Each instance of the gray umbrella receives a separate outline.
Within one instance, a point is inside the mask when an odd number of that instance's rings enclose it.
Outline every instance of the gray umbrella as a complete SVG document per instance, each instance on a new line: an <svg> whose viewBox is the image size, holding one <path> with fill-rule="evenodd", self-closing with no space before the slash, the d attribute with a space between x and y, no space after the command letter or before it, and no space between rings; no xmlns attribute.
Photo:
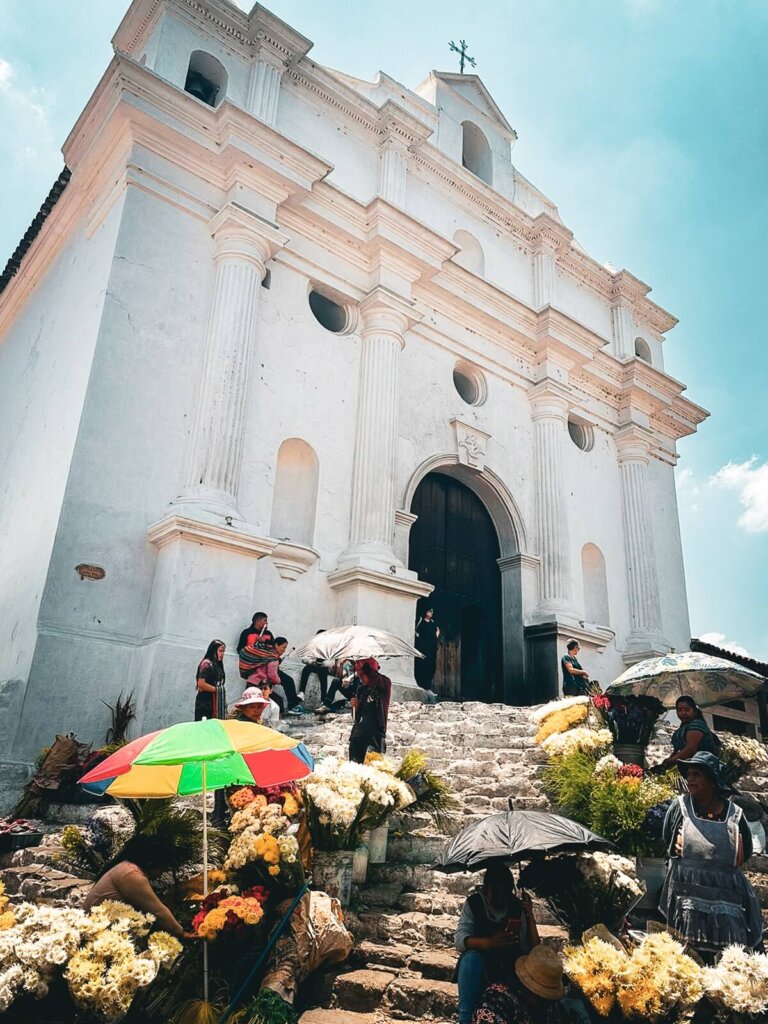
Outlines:
<svg viewBox="0 0 768 1024"><path fill-rule="evenodd" d="M477 871L485 868L492 862L501 860L510 863L528 859L536 854L590 851L613 848L611 843L578 823L556 814L538 811L513 810L495 814L467 826L444 845L439 861L433 867L444 872Z"/></svg>

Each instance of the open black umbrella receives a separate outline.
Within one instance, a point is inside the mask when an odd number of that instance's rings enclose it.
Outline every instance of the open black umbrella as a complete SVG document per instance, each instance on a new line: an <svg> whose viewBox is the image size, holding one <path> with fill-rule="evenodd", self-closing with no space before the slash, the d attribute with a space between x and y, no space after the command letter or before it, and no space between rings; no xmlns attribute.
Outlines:
<svg viewBox="0 0 768 1024"><path fill-rule="evenodd" d="M538 811L514 810L495 814L469 825L445 843L439 861L432 867L445 872L484 870L491 862L502 860L508 863L515 863L541 853L582 852L613 848L611 843L578 823L556 814Z"/></svg>

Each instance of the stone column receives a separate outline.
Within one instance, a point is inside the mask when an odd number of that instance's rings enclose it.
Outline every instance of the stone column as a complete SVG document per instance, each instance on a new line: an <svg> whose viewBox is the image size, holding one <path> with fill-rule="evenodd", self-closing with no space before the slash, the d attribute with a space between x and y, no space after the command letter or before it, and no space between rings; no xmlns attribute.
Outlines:
<svg viewBox="0 0 768 1024"><path fill-rule="evenodd" d="M565 466L563 447L567 434L568 398L564 388L550 382L541 382L529 392L533 420L537 534L540 559L539 603L536 612L537 618L552 617L562 612L571 613L571 576L570 535L568 518L569 506L564 479Z"/></svg>
<svg viewBox="0 0 768 1024"><path fill-rule="evenodd" d="M650 455L650 438L642 428L631 426L622 429L614 436L621 479L624 533L630 616L630 633L628 639L628 650L638 652L660 649L663 645L658 580L646 476Z"/></svg>
<svg viewBox="0 0 768 1024"><path fill-rule="evenodd" d="M360 306L362 344L356 438L353 466L350 547L349 553L367 553L388 562L394 561L393 540L396 503L395 492L396 449L398 434L398 369L400 352L404 346L404 334L409 325L408 304L380 288L365 297Z"/></svg>
<svg viewBox="0 0 768 1024"><path fill-rule="evenodd" d="M215 281L206 334L205 349L187 452L183 488L176 503L189 503L210 512L241 518L236 505L243 445L244 423L260 288L265 272L265 264L288 239L275 226L231 202L212 219L210 227L215 243Z"/></svg>

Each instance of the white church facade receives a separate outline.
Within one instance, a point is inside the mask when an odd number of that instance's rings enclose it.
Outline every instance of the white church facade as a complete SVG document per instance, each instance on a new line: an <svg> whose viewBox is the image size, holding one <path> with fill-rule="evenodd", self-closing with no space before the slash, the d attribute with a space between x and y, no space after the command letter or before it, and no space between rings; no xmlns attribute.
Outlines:
<svg viewBox="0 0 768 1024"><path fill-rule="evenodd" d="M417 612L430 603L445 636L437 675L446 697L530 703L555 695L565 638L576 637L591 675L606 682L644 654L687 648L690 637L674 478L677 439L694 432L706 414L664 370L664 335L677 321L649 299L647 284L592 260L562 221L555 205L517 171L510 154L517 135L476 75L432 73L413 91L381 73L368 83L314 63L309 40L257 5L249 16L225 0L134 0L114 38L115 56L63 147L68 171L4 279L0 302L0 377L5 398L0 450L0 727L6 764L23 768L56 731L101 740L117 693L135 692L141 732L192 716L195 667L211 638L234 644L255 609L269 612L271 627L298 646L320 628L356 621L412 636ZM410 663L387 664L401 696L418 696ZM230 693L238 686L235 660L229 661Z"/></svg>

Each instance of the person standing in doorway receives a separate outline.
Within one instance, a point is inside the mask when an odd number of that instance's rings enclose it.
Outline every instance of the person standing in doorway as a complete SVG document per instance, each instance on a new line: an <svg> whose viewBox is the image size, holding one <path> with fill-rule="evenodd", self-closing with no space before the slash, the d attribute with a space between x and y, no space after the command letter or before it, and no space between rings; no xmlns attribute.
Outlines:
<svg viewBox="0 0 768 1024"><path fill-rule="evenodd" d="M567 652L561 660L563 692L564 696L584 696L588 695L589 674L582 668L578 660L578 655L580 648L578 641L572 639L567 642Z"/></svg>
<svg viewBox="0 0 768 1024"><path fill-rule="evenodd" d="M390 679L379 672L379 664L374 658L355 661L355 673L360 683L356 693L350 700L353 711L354 720L349 742L349 760L363 764L369 748L378 753L386 753L386 734L392 684Z"/></svg>
<svg viewBox="0 0 768 1024"><path fill-rule="evenodd" d="M429 606L423 613L416 623L415 636L415 647L424 657L415 660L414 669L417 684L426 691L426 703L436 703L437 697L433 689L433 682L436 669L437 646L441 634L439 628L434 620L434 610Z"/></svg>
<svg viewBox="0 0 768 1024"><path fill-rule="evenodd" d="M212 640L196 670L196 696L194 712L194 721L205 719L222 719L226 717L226 698L225 687L226 677L223 661L226 645L220 640Z"/></svg>

